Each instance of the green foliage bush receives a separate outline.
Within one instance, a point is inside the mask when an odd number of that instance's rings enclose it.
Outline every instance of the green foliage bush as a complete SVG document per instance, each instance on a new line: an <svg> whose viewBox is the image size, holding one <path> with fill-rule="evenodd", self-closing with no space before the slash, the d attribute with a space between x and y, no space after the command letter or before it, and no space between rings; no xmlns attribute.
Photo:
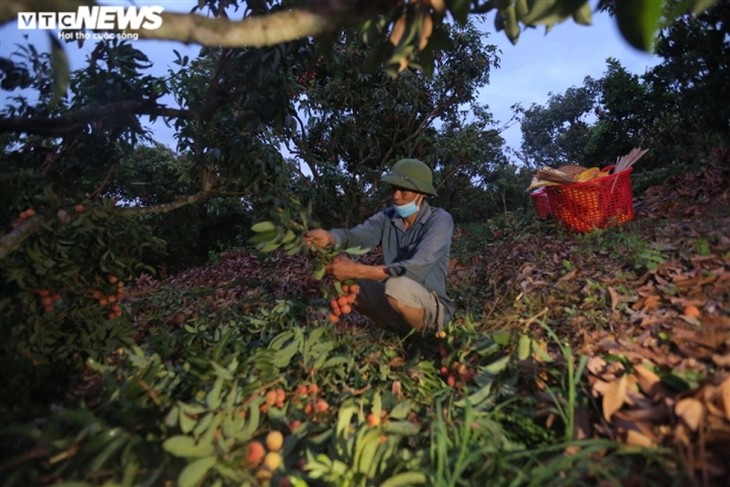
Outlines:
<svg viewBox="0 0 730 487"><path fill-rule="evenodd" d="M158 250L161 243L146 226L118 211L112 200L106 200L102 205L85 208L83 212L63 213L63 217L46 217L43 208L39 208L42 230L24 241L19 249L0 261L1 288L0 313L4 317L0 326L4 338L0 353L5 363L2 373L7 392L16 394L16 401L22 403L26 384L17 367L24 368L31 364L48 368L49 373L56 374L61 370L78 369L86 357L102 358L120 346L131 343L131 332L124 308L116 303L125 292L125 283L144 270L149 270L145 265L145 254Z"/></svg>
<svg viewBox="0 0 730 487"><path fill-rule="evenodd" d="M608 440L575 440L570 425L574 406L590 408L590 384L579 372L584 360L553 335L525 336L506 331L484 334L481 323L461 312L447 328L447 338L413 337L403 340L364 327L335 331L316 310L325 300L279 300L267 295L238 306L214 307L204 300L181 320L169 319L194 299L212 295L216 282L197 287L162 285L131 300L129 311L135 319L135 342L85 362L84 370L68 388L43 396L47 408L22 411L18 399L3 402L4 428L0 429L0 451L9 461L2 471L7 487L65 482L81 485L197 484L260 485L260 468L246 464L247 445L274 430L284 433L283 466L270 473L274 486L285 476L296 485L456 485L467 483L498 485L561 485L555 479L567 479L575 486L650 474L655 481L671 483L676 471L666 469L668 454L624 451ZM472 227L463 248L479 248L498 231L519 233L540 231L523 216L506 214L489 228ZM441 369L458 363L469 367L474 379L450 387ZM265 408L267 392L281 388L287 400L282 405ZM329 407L317 413L306 412L314 400L324 400ZM541 341L562 354L554 361L543 352ZM607 235L595 237L606 247L617 243ZM314 384L319 390L298 394L297 387ZM37 387L45 382L31 383L34 378L23 371L26 386ZM380 426L367 423L370 413L383 418ZM541 381L543 394L533 394L536 380ZM556 420L549 428L544 418L553 414ZM577 451L572 456L563 453L569 446Z"/></svg>

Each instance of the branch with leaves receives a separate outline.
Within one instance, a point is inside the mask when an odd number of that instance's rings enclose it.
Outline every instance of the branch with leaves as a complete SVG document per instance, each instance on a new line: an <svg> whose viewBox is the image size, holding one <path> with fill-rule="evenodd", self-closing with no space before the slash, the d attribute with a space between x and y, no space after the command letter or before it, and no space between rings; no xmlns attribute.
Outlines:
<svg viewBox="0 0 730 487"><path fill-rule="evenodd" d="M0 118L0 133L13 132L20 132L37 135L50 136L60 136L77 131L88 124L97 122L103 119L118 120L121 115L141 115L183 118L190 118L192 113L188 110L169 108L151 101L126 100L96 107L82 109L72 113L54 118L40 117L22 117Z"/></svg>

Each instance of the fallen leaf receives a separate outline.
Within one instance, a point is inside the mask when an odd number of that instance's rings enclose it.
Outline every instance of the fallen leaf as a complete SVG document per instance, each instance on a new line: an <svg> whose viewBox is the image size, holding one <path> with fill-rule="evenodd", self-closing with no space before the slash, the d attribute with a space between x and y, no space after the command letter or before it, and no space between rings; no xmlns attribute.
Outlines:
<svg viewBox="0 0 730 487"><path fill-rule="evenodd" d="M730 421L730 377L727 377L718 387L720 395L720 401L724 410L725 418Z"/></svg>
<svg viewBox="0 0 730 487"><path fill-rule="evenodd" d="M670 410L663 404L659 404L653 406L622 410L615 413L614 418L619 418L627 421L634 422L647 421L656 424L660 424L666 421L670 415Z"/></svg>
<svg viewBox="0 0 730 487"><path fill-rule="evenodd" d="M601 371L603 371L606 365L606 361L602 357L596 356L592 356L587 359L586 365L586 369L594 375L599 375Z"/></svg>
<svg viewBox="0 0 730 487"><path fill-rule="evenodd" d="M692 431L697 431L704 416L705 409L702 403L696 399L692 398L684 398L676 403L675 408L675 412L687 425Z"/></svg>
<svg viewBox="0 0 730 487"><path fill-rule="evenodd" d="M391 391L396 398L400 401L403 400L402 386L401 382L396 380L397 381L393 381L391 387Z"/></svg>
<svg viewBox="0 0 730 487"><path fill-rule="evenodd" d="M406 363L404 358L399 356L397 356L393 358L388 362L388 366L392 368L394 367L398 367L402 366Z"/></svg>
<svg viewBox="0 0 730 487"><path fill-rule="evenodd" d="M645 311L649 311L654 309L658 307L661 299L659 295L650 295L643 299L643 303L639 302L637 303L641 303L641 308Z"/></svg>
<svg viewBox="0 0 730 487"><path fill-rule="evenodd" d="M615 313L618 303L619 305L620 299L618 292L614 289L615 288L609 286L608 289L609 294L611 299L611 311Z"/></svg>
<svg viewBox="0 0 730 487"><path fill-rule="evenodd" d="M573 279L577 274L577 270L573 270L567 273L558 280L558 282L563 281L569 281Z"/></svg>
<svg viewBox="0 0 730 487"><path fill-rule="evenodd" d="M636 365L634 368L634 375L641 390L650 397L655 396L661 384L661 379L657 374L641 365Z"/></svg>
<svg viewBox="0 0 730 487"><path fill-rule="evenodd" d="M627 397L627 388L628 384L627 375L622 375L621 377L609 383L608 387L604 391L602 403L604 420L610 421L612 415L622 407Z"/></svg>
<svg viewBox="0 0 730 487"><path fill-rule="evenodd" d="M640 432L633 430L626 430L625 443L628 445L640 447L651 447L656 446L652 439Z"/></svg>

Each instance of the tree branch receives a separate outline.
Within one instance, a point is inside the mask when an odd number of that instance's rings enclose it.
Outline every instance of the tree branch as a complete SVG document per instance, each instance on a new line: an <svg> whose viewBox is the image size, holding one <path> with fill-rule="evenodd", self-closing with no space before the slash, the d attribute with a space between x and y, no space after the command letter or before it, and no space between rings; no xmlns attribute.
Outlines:
<svg viewBox="0 0 730 487"><path fill-rule="evenodd" d="M37 215L24 221L10 232L0 238L0 261L2 259L19 248L23 241L34 234L42 228L43 216Z"/></svg>
<svg viewBox="0 0 730 487"><path fill-rule="evenodd" d="M0 261L18 249L25 240L39 231L43 228L42 223L45 221L52 221L51 217L41 215L37 215L24 221L10 232L0 237ZM216 192L209 188L197 193L179 198L171 203L167 203L146 207L120 207L115 210L126 215L135 216L157 213L166 213L188 205L200 203L207 199ZM75 214L69 214L67 224L74 218L79 216Z"/></svg>
<svg viewBox="0 0 730 487"><path fill-rule="evenodd" d="M13 132L21 132L38 135L49 136L61 136L74 131L91 122L100 118L111 118L118 119L121 113L186 118L190 117L192 113L187 110L174 109L146 101L128 100L95 107L85 108L70 114L54 118L37 117L33 118L18 117L6 118L0 118L0 133Z"/></svg>
<svg viewBox="0 0 730 487"><path fill-rule="evenodd" d="M200 15L165 12L161 14L163 21L161 26L154 30L141 29L127 31L138 34L140 38L181 41L187 43L195 43L207 46L234 47L258 47L271 46L304 38L328 34L344 26L356 24L367 18L386 13L399 3L391 0L360 1L344 0L318 0L296 9L275 12L267 15L247 17L240 21L231 21L226 18L208 18Z"/></svg>
<svg viewBox="0 0 730 487"><path fill-rule="evenodd" d="M255 47L270 46L310 36L320 35L334 27L326 17L302 11L295 10L279 12L266 16L249 17L241 21L231 21L225 18L208 18L200 15L163 12L161 16L163 20L161 27L155 30L129 30L128 33L138 33L140 38L179 41L186 43L195 43L207 46L234 47L248 46Z"/></svg>
<svg viewBox="0 0 730 487"><path fill-rule="evenodd" d="M149 214L166 213L188 205L200 203L202 202L214 194L214 191L210 190L204 190L194 194L181 197L170 203L164 203L147 207L123 207L118 209L118 211L126 215L136 216Z"/></svg>

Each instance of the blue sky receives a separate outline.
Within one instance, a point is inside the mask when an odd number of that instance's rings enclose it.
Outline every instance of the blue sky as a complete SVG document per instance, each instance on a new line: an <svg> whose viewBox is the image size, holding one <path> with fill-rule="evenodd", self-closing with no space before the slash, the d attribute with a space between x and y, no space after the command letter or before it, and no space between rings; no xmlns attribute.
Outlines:
<svg viewBox="0 0 730 487"><path fill-rule="evenodd" d="M570 20L555 26L547 35L544 28L530 29L522 33L517 44L513 46L503 33L493 32L493 12L485 24L490 34L487 42L495 44L502 50L500 69L492 71L489 85L480 92L479 102L489 106L500 126L512 117L510 106L520 102L524 108L534 103L544 104L552 93L561 93L572 86L581 86L586 75L599 79L606 70L606 58L615 57L630 73L641 74L659 61L657 57L635 50L621 38L614 20L606 14L594 14L593 25L588 27L579 25ZM180 43L140 40L135 43L156 63L151 74L164 74L172 63L172 49L195 57L200 46L186 46ZM7 57L23 39L14 21L0 28L0 56ZM136 1L137 5L160 5L168 11L187 12L195 2L185 1L158 0L154 1ZM87 42L84 50L79 50L75 43L67 44L72 70L83 67L88 47L93 43ZM509 147L518 147L521 139L519 125L514 125L503 133ZM174 144L171 131L158 123L154 128L163 143ZM32 38L39 50L48 49L48 40L39 33L33 33ZM99 3L129 5L129 2L108 1ZM0 103L5 104L6 92L0 92Z"/></svg>
<svg viewBox="0 0 730 487"><path fill-rule="evenodd" d="M570 87L582 85L585 77L601 78L606 70L606 59L612 57L618 60L629 72L640 75L661 60L656 56L634 49L621 37L614 19L604 13L594 13L592 26L577 25L570 19L556 26L546 35L544 28L530 29L521 33L516 45L512 45L503 33L492 32L487 42L495 44L502 50L500 69L491 72L489 86L483 89L480 96L480 102L489 106L496 119L505 124L511 117L511 106L518 102L528 109L533 103L544 104L548 99L550 93L562 93ZM518 147L521 139L521 134L518 124L502 134L509 146Z"/></svg>

